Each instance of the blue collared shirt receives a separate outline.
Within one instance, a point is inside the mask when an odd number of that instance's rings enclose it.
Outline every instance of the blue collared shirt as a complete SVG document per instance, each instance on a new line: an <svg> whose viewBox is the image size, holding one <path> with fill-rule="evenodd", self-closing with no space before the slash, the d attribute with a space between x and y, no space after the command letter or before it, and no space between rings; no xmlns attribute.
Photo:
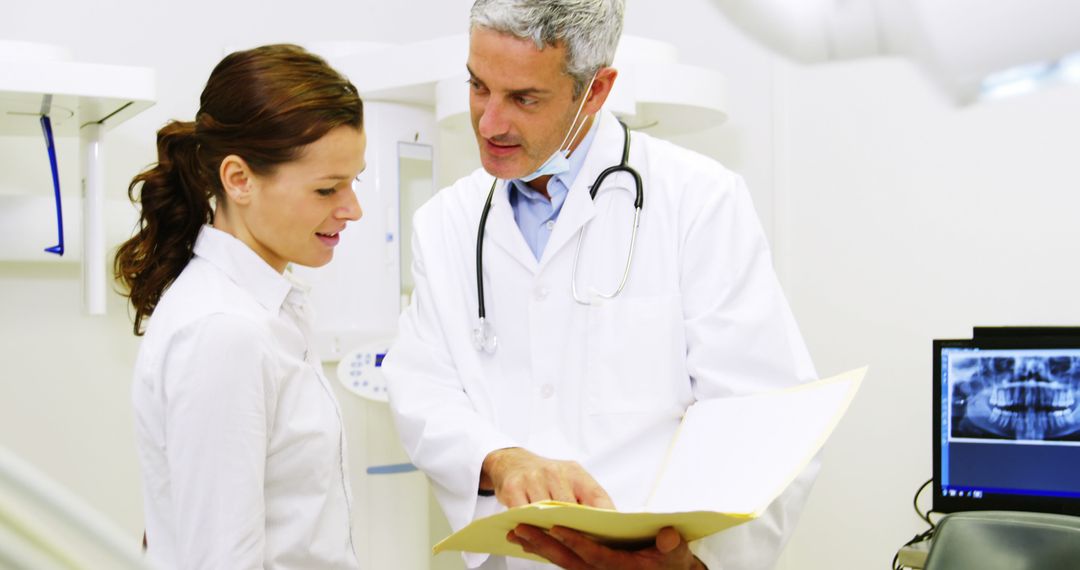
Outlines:
<svg viewBox="0 0 1080 570"><path fill-rule="evenodd" d="M511 180L508 199L513 211L515 220L525 239L537 260L540 259L553 230L557 219L570 189L582 167L600 121L597 115L583 140L569 157L570 170L550 178L547 184L547 191L551 201L519 179Z"/></svg>

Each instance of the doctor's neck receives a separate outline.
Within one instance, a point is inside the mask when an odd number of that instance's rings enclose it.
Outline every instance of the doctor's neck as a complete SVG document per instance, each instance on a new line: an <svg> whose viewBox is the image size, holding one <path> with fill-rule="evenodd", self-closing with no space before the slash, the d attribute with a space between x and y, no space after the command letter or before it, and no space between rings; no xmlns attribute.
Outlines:
<svg viewBox="0 0 1080 570"><path fill-rule="evenodd" d="M551 198L547 190L548 181L552 178L552 175L545 175L524 183L541 195L550 202Z"/></svg>
<svg viewBox="0 0 1080 570"><path fill-rule="evenodd" d="M567 150L566 158L570 157L588 134L592 128L593 123L596 119L596 115L586 115L582 124L579 129L574 129L574 124L570 127L577 131L575 138L570 142L569 146L564 146ZM548 183L554 175L544 175L524 183L543 196L550 202L551 198L547 190ZM563 149L557 149L557 153Z"/></svg>

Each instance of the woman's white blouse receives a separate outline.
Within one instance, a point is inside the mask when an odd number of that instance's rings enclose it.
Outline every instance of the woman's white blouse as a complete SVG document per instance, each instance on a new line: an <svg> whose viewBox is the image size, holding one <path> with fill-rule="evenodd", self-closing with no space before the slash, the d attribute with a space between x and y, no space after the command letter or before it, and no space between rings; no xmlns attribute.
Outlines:
<svg viewBox="0 0 1080 570"><path fill-rule="evenodd" d="M149 558L161 568L282 569L289 568L352 569L358 567L351 536L346 450L339 407L316 354L310 349L305 290L286 275L279 274L241 241L209 226L202 227L194 248L194 257L162 297L151 318L137 358L133 392L138 453L142 468Z"/></svg>

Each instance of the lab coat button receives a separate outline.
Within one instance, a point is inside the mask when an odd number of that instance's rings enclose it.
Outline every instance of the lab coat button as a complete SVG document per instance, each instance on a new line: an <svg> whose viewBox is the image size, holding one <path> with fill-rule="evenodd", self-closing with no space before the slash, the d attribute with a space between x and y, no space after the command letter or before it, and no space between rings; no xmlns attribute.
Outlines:
<svg viewBox="0 0 1080 570"><path fill-rule="evenodd" d="M541 388L540 393L542 398L547 399L553 396L555 391L554 387L550 384L544 384Z"/></svg>
<svg viewBox="0 0 1080 570"><path fill-rule="evenodd" d="M539 301L545 300L549 293L549 289L545 287L537 287L534 291L534 298Z"/></svg>

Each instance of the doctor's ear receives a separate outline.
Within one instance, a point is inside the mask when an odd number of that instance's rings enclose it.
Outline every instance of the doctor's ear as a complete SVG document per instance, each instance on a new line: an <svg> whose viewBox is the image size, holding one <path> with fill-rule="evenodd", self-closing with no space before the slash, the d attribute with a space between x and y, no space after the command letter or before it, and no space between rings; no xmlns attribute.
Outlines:
<svg viewBox="0 0 1080 570"><path fill-rule="evenodd" d="M587 95L587 99L584 105L583 111L585 114L592 115L598 112L604 104L612 89L618 74L617 69L610 67L603 67L597 71L591 90Z"/></svg>
<svg viewBox="0 0 1080 570"><path fill-rule="evenodd" d="M219 176L224 192L229 199L237 204L244 205L250 202L252 192L255 185L255 176L249 165L240 157L236 155L228 155L223 159L219 169Z"/></svg>

